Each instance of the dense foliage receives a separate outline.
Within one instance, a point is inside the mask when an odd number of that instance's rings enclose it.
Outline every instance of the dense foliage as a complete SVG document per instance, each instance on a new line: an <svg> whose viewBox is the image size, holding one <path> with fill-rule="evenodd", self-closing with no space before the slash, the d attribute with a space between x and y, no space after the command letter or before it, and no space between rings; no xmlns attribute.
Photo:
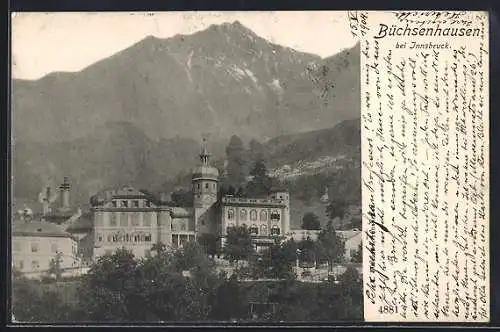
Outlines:
<svg viewBox="0 0 500 332"><path fill-rule="evenodd" d="M321 229L321 225L320 221L318 217L315 213L311 212L307 212L309 213L304 214L302 221L302 229L309 230L319 230Z"/></svg>
<svg viewBox="0 0 500 332"><path fill-rule="evenodd" d="M127 250L118 250L112 255L101 257L92 267L88 274L77 281L44 284L38 281L26 279L17 273L13 276L13 312L19 322L144 322L232 320L245 321L250 319L291 321L352 320L362 319L362 288L356 269L348 269L339 282L327 282L319 284L311 284L295 281L292 268L298 243L289 241L281 245L277 242L261 255L257 266L265 277L275 279L268 281L239 281L235 275L228 278L225 273L217 273L213 261L207 257L203 248L196 243L189 243L183 251L167 252L164 246L156 246L154 254L142 259L137 259Z"/></svg>

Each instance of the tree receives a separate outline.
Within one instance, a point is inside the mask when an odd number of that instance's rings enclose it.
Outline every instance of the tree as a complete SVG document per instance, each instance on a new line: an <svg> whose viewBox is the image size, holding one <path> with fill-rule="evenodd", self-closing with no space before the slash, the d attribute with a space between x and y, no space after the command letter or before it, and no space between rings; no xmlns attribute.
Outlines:
<svg viewBox="0 0 500 332"><path fill-rule="evenodd" d="M343 240L337 235L331 220L327 225L326 229L322 230L318 236L317 242L318 248L318 256L328 261L330 271L332 268L332 264L335 262L342 262L344 258L345 252L345 245Z"/></svg>
<svg viewBox="0 0 500 332"><path fill-rule="evenodd" d="M151 250L152 252L156 252L158 254L165 253L167 250L167 248L165 244L161 242L160 242L152 245Z"/></svg>
<svg viewBox="0 0 500 332"><path fill-rule="evenodd" d="M78 305L80 315L91 321L140 322L168 321L179 320L183 321L206 320L210 312L214 298L214 290L218 288L219 282L210 261L206 258L197 244L193 242L185 246L186 251L173 253L159 250L158 254L141 260L136 260L129 252L122 250L117 251L113 255L101 257L92 267L85 277L79 290L80 300ZM189 269L193 273L188 277L184 277L181 271L185 269Z"/></svg>
<svg viewBox="0 0 500 332"><path fill-rule="evenodd" d="M361 242L360 244L357 251L353 254L351 258L352 262L357 263L361 263L362 261L362 257L363 251L362 253L363 248Z"/></svg>
<svg viewBox="0 0 500 332"><path fill-rule="evenodd" d="M244 191L242 187L239 187L237 193L236 191L235 197L243 197L244 195Z"/></svg>
<svg viewBox="0 0 500 332"><path fill-rule="evenodd" d="M226 168L226 172L229 184L235 187L242 185L245 180L246 175L245 172L245 150L243 142L238 136L234 135L230 139L226 149L227 163Z"/></svg>
<svg viewBox="0 0 500 332"><path fill-rule="evenodd" d="M255 162L255 163L250 173L251 176L253 176L252 180L248 182L246 189L246 195L249 197L264 197L268 196L271 192L274 183L272 178L267 175L267 170L264 162L261 158Z"/></svg>
<svg viewBox="0 0 500 332"><path fill-rule="evenodd" d="M177 190L171 193L171 199L173 204L177 206L192 206L193 202L193 196L192 191L183 189L177 189Z"/></svg>
<svg viewBox="0 0 500 332"><path fill-rule="evenodd" d="M337 217L341 219L345 216L347 210L347 206L346 203L341 200L337 199L332 199L326 209L326 212L330 219L334 219Z"/></svg>
<svg viewBox="0 0 500 332"><path fill-rule="evenodd" d="M286 245L282 245L276 242L267 249L264 256L266 260L265 266L269 267L268 268L268 277L274 278L285 279L294 279L293 264L295 256L289 249L291 249Z"/></svg>
<svg viewBox="0 0 500 332"><path fill-rule="evenodd" d="M249 160L257 160L262 159L264 158L265 150L264 145L255 139L252 139L249 143Z"/></svg>
<svg viewBox="0 0 500 332"><path fill-rule="evenodd" d="M62 262L62 253L58 252L54 258L49 262L49 268L47 272L47 273L49 277L54 276L56 280L57 281L61 279L62 274L63 270L61 266Z"/></svg>
<svg viewBox="0 0 500 332"><path fill-rule="evenodd" d="M73 315L74 309L74 305L66 300L67 296L62 296L64 293L53 287L53 284L44 284L39 281L28 279L22 275L14 274L12 281L12 313L15 317L17 322L34 323L75 322Z"/></svg>
<svg viewBox="0 0 500 332"><path fill-rule="evenodd" d="M302 229L307 230L320 230L321 228L320 220L316 214L312 212L308 212L304 214L302 221Z"/></svg>
<svg viewBox="0 0 500 332"><path fill-rule="evenodd" d="M210 233L205 233L200 235L197 239L198 242L203 249L206 254L212 256L213 256L217 255L218 251L218 236L214 234Z"/></svg>
<svg viewBox="0 0 500 332"><path fill-rule="evenodd" d="M253 253L253 248L252 239L249 230L245 227L229 227L226 238L226 242L223 249L223 253L226 259L228 259L231 263L238 260L248 259Z"/></svg>
<svg viewBox="0 0 500 332"><path fill-rule="evenodd" d="M311 263L316 261L316 247L317 247L315 242L309 238L302 240L297 243L297 247L300 251L299 257L301 261Z"/></svg>
<svg viewBox="0 0 500 332"><path fill-rule="evenodd" d="M205 257L203 249L198 242L190 241L185 244L182 249L177 250L174 254L176 263L177 270L181 272L185 270L189 270L204 263Z"/></svg>
<svg viewBox="0 0 500 332"><path fill-rule="evenodd" d="M216 291L216 300L213 305L210 315L211 319L219 321L227 321L235 319L240 319L245 317L245 298L236 276L233 274L229 279L225 279Z"/></svg>
<svg viewBox="0 0 500 332"><path fill-rule="evenodd" d="M134 258L133 254L127 250L119 249L114 254L110 255L101 256L84 277L79 289L80 297L80 301L79 306L81 310L80 314L90 320L95 321L106 321L125 322L135 318L136 308L131 308L131 303L134 303L129 295L137 289L135 283L135 276L138 263Z"/></svg>

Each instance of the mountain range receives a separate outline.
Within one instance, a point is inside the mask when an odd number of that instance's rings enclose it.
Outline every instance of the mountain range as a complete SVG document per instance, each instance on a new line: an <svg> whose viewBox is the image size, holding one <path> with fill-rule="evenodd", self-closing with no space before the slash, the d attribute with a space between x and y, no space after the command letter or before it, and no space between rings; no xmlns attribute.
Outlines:
<svg viewBox="0 0 500 332"><path fill-rule="evenodd" d="M14 79L12 83L14 198L25 200L35 197L43 185L67 175L74 181L76 201L88 201L88 196L103 187L128 183L143 187L150 187L195 165L201 137L208 137L211 150L216 157L222 157L229 137L235 133L246 141L255 138L276 148L293 140L294 135L328 129L343 121L360 118L359 45L327 58L301 52L269 42L237 22L211 26L192 35L179 35L165 39L148 37L126 49L75 73L53 73L34 81ZM316 150L332 141L316 141ZM304 145L297 148L307 151L312 146Z"/></svg>

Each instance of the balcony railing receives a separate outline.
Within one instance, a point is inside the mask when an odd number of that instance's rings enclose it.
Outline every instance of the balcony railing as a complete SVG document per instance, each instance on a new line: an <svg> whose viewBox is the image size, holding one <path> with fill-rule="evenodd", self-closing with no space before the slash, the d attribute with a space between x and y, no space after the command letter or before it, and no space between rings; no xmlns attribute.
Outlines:
<svg viewBox="0 0 500 332"><path fill-rule="evenodd" d="M229 197L223 197L222 200L223 203L247 204L277 204L281 205L286 203L285 200L279 199L272 199L268 198L258 199L251 198Z"/></svg>

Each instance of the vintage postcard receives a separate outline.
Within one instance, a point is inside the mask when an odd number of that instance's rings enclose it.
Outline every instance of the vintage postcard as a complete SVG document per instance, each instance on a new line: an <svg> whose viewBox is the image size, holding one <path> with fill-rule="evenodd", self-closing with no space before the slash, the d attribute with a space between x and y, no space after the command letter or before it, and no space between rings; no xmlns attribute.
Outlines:
<svg viewBox="0 0 500 332"><path fill-rule="evenodd" d="M356 11L252 12L13 13L11 20L12 218L10 230L12 277L10 313L14 324L142 323L171 325L180 322L203 324L269 322L311 324L315 322L488 322L489 306L488 14L483 12L374 12Z"/></svg>

